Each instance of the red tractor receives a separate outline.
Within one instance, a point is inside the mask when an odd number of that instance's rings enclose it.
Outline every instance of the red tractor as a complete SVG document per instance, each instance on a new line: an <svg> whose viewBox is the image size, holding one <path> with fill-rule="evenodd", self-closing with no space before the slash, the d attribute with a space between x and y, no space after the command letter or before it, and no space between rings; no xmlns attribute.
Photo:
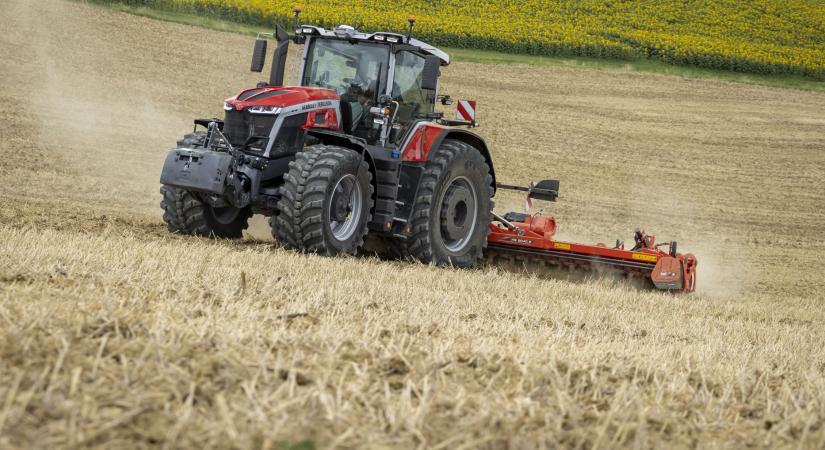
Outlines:
<svg viewBox="0 0 825 450"><path fill-rule="evenodd" d="M277 43L269 81L224 101L225 119L201 119L194 122L207 129L189 134L167 156L161 179L165 220L171 231L221 237L240 237L251 214L269 215L274 237L287 247L330 255L359 252L368 233L380 235L419 261L469 267L478 263L485 245L496 181L489 150L483 139L465 129L450 128L460 123L446 120L435 109L435 102L450 103L449 97L438 95L439 70L450 63L449 55L412 37L393 33L361 33L345 25L330 31L316 26L297 26L293 37L278 28L274 34ZM304 45L298 86L283 86L284 71L289 41ZM259 38L254 48L252 71L263 70L267 41Z"/></svg>
<svg viewBox="0 0 825 450"><path fill-rule="evenodd" d="M224 101L225 118L195 120L195 131L185 136L167 155L161 177L163 218L171 232L225 238L239 238L253 213L268 216L274 238L288 248L328 255L361 252L368 234L405 257L432 264L471 267L478 265L490 240L498 251L521 252L533 231L526 218L520 225L493 213L493 197L498 187L526 190L530 198L555 200L559 182L545 181L531 188L498 184L489 149L483 139L470 131L476 120L448 120L434 108L437 103L452 104L451 98L438 92L440 69L450 63L448 54L411 36L412 18L408 35L387 32L363 33L343 24L333 30L298 24L296 11L294 36L277 27L272 36L276 42L269 80ZM289 41L303 45L298 86L283 86ZM268 36L258 36L253 52L252 71L261 72L265 64ZM692 290L682 274L679 290ZM514 234L521 242L508 242L506 234ZM562 261L548 253L547 261Z"/></svg>

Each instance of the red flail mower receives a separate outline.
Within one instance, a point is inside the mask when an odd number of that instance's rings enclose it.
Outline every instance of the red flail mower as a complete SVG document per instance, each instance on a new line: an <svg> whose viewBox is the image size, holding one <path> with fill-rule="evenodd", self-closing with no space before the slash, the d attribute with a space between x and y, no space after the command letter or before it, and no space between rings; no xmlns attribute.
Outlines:
<svg viewBox="0 0 825 450"><path fill-rule="evenodd" d="M677 243L673 241L656 244L655 237L638 228L634 234L635 245L629 250L624 248L624 243L617 240L613 248L601 243L590 245L554 240L557 227L555 219L546 215L511 212L503 216L493 213L494 220L488 225L490 233L487 239L487 255L501 255L514 256L520 260L540 261L548 265L574 269L585 269L603 273L608 272L623 274L630 278L640 278L647 281L656 289L674 292L689 293L695 291L697 260L692 253L683 254L677 252ZM545 180L527 187L509 185L498 183L497 188L527 192L528 206L532 199L556 201L559 187L559 180Z"/></svg>

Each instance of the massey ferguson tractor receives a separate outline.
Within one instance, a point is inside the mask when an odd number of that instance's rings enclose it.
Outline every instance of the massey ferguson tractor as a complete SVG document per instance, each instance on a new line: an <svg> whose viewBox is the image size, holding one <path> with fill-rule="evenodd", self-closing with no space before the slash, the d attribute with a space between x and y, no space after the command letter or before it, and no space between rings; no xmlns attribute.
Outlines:
<svg viewBox="0 0 825 450"><path fill-rule="evenodd" d="M287 248L330 256L360 253L368 235L402 257L442 266L475 267L486 257L502 256L554 266L614 271L647 280L658 289L691 293L695 284L696 257L677 253L675 241L656 245L653 236L637 231L635 247L573 244L552 239L557 227L552 217L511 212L500 216L493 211L493 198L498 188L524 191L529 199L556 201L560 182L549 179L526 187L498 183L490 151L483 139L469 130L477 125L473 116L466 120L449 120L435 110L436 103L453 104L450 96L438 94L439 70L451 63L447 53L412 37L413 19L407 35L388 32L364 33L343 25L331 30L299 23L297 11L293 36L278 26L273 34L260 34L254 45L251 71L261 72L265 66L268 38L274 38L275 46L269 79L224 101L225 118L195 119L195 131L185 136L166 156L161 177L163 218L171 232L221 238L240 238L253 213L268 216L274 238ZM289 42L304 45L297 86L283 85Z"/></svg>

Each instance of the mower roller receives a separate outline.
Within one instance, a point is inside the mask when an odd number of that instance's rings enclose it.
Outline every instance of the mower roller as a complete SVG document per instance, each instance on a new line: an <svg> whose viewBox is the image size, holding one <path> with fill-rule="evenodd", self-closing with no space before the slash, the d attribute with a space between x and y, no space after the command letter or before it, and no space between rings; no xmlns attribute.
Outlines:
<svg viewBox="0 0 825 450"><path fill-rule="evenodd" d="M546 265L616 271L632 277L645 277L657 289L690 293L695 285L696 257L677 253L675 242L657 246L653 237L638 230L634 249L578 244L554 240L556 224L552 217L514 213L499 215L492 210L496 190L509 189L526 192L527 200L556 201L559 181L547 180L525 187L498 183L490 150L482 137L469 130L478 126L475 100L459 100L456 119L451 121L435 110L436 103L453 105L451 97L439 93L440 70L451 62L447 53L412 37L413 17L406 34L387 32L363 33L343 24L332 30L299 23L296 8L293 35L277 26L273 33L260 33L254 45L251 70L260 73L265 66L268 41L276 41L269 78L223 101L224 118L195 119L194 128L167 153L161 175L163 218L171 232L221 238L240 238L252 214L268 216L273 237L286 248L330 256L362 253L374 244L377 251L440 266L475 267L487 257L503 255L511 259L538 260ZM292 86L283 85L289 42L302 45L298 81Z"/></svg>
<svg viewBox="0 0 825 450"><path fill-rule="evenodd" d="M536 262L545 266L593 271L601 273L618 273L630 278L640 278L659 290L688 293L695 290L697 260L693 254L682 254L677 252L677 243L673 241L659 244L655 244L655 236L647 234L643 229L637 229L634 234L635 246L627 251L623 242L617 240L613 248L601 243L590 245L554 240L557 227L555 219L541 214L534 214L511 212L503 216L493 213L494 220L488 225L490 232L487 238L487 255L492 259L501 256L526 262ZM555 201L558 196L559 182L555 180L546 180L527 187L499 184L499 189L527 191L528 200L535 199ZM668 251L663 251L660 247L666 247Z"/></svg>

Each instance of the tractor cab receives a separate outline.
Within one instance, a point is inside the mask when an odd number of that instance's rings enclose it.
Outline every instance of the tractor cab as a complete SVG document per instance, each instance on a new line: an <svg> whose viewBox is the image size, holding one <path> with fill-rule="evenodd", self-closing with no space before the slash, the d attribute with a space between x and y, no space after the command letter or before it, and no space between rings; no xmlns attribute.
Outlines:
<svg viewBox="0 0 825 450"><path fill-rule="evenodd" d="M379 93L386 89L389 57L389 47L365 43L360 44L334 39L323 39L317 38L310 41L305 63L300 82L301 86L325 88L335 90L340 99L341 119L341 128L343 132L364 138L369 142L377 141L376 134L371 117L370 108L377 106Z"/></svg>
<svg viewBox="0 0 825 450"><path fill-rule="evenodd" d="M333 30L307 25L299 26L296 22L295 35L289 36L279 28L272 35L277 43L269 82L258 86L283 86L287 47L290 41L304 45L297 84L302 87L332 90L338 96L339 130L345 134L359 138L371 145L398 146L416 121L441 119L441 115L435 112L438 87L439 67L449 65L449 56L442 51L407 35L386 32L374 33L362 33L347 25L338 26ZM265 62L266 35L259 35L253 55L252 71L262 71ZM449 105L448 97L444 102Z"/></svg>

